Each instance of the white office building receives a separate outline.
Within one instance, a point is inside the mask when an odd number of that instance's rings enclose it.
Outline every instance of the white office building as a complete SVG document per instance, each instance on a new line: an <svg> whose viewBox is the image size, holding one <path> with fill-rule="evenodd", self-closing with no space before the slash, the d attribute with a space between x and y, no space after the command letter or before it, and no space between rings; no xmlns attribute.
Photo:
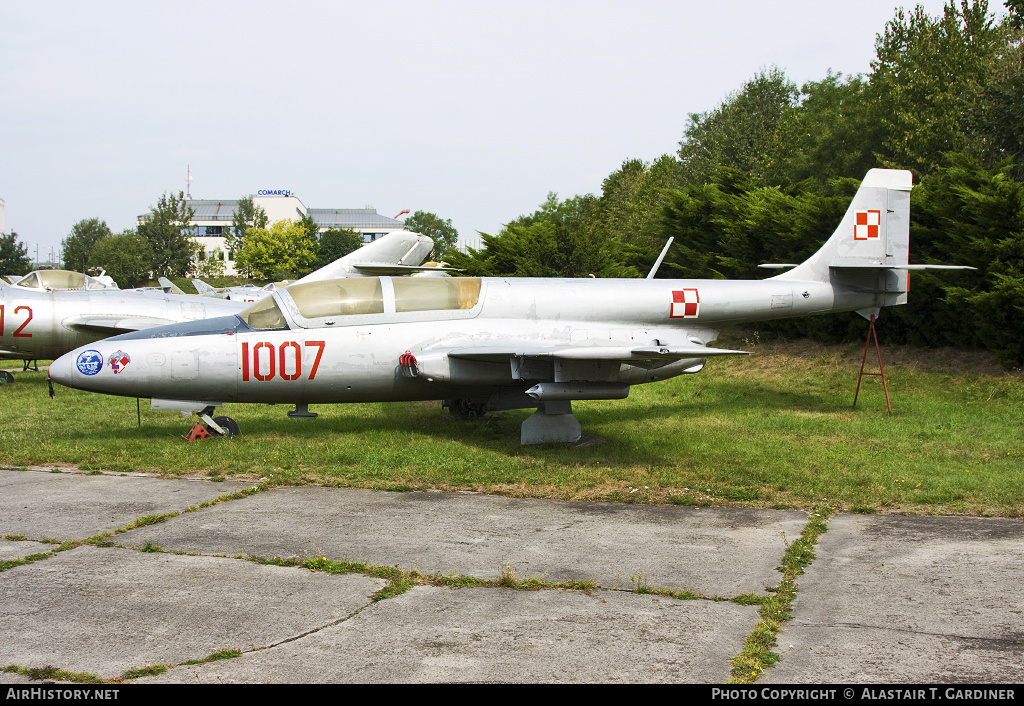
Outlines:
<svg viewBox="0 0 1024 706"><path fill-rule="evenodd" d="M332 229L347 229L362 234L364 241L369 242L390 232L404 228L403 221L378 214L375 209L307 208L293 192L282 190L260 190L253 198L254 205L263 209L270 224L287 219L297 221L308 215L317 223L320 232ZM194 235L190 238L202 247L205 256L223 260L227 276L237 274L234 266L233 253L227 249L224 235L230 230L239 199L224 200L204 199L186 199L186 205L194 210L194 218L189 224L194 230ZM139 216L140 222L149 215Z"/></svg>

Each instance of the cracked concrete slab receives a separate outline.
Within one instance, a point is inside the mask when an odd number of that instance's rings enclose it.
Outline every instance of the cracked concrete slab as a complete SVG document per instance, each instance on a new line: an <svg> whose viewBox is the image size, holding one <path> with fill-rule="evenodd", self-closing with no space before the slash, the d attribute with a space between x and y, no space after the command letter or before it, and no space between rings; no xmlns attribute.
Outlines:
<svg viewBox="0 0 1024 706"><path fill-rule="evenodd" d="M177 667L158 677L141 679L138 683L319 683L427 683L450 682L606 683L723 682L729 677L729 660L737 654L758 618L756 607L702 600L690 601L615 591L523 591L500 589L417 587L404 594L372 605L347 621L277 647L203 665Z"/></svg>
<svg viewBox="0 0 1024 706"><path fill-rule="evenodd" d="M15 541L4 539L0 539L0 560L13 560L36 554L52 551L57 545L39 542L25 540Z"/></svg>
<svg viewBox="0 0 1024 706"><path fill-rule="evenodd" d="M385 585L381 580L356 575L336 576L295 568L261 565L238 559L139 552L125 549L83 546L35 563L0 572L0 664L39 667L51 664L67 671L91 673L106 679L148 664L173 663L205 658L215 651L271 646L345 618L369 603L371 595Z"/></svg>
<svg viewBox="0 0 1024 706"><path fill-rule="evenodd" d="M107 532L143 516L179 510L253 485L228 481L217 483L134 476L94 475L32 471L18 471L2 469L0 473L0 535L20 535L32 539L81 539Z"/></svg>
<svg viewBox="0 0 1024 706"><path fill-rule="evenodd" d="M782 579L777 569L787 542L799 536L808 518L804 512L567 502L458 493L417 492L394 493L332 488L279 488L123 534L118 541L140 546L148 542L170 549L215 554L249 553L260 556L315 555L442 574L457 573L495 580L509 563L521 578L536 577L553 582L574 579L595 580L603 587L631 587L631 576L641 577L649 586L693 590L712 596L762 592Z"/></svg>
<svg viewBox="0 0 1024 706"><path fill-rule="evenodd" d="M1019 683L1024 680L1024 604L1020 599L1020 585L1024 570L1024 523L1017 520L984 518L839 515L832 517L815 550L817 559L798 580L799 592L793 608L793 617L779 637L780 662L767 672L764 683L848 682L853 683L993 683Z"/></svg>
<svg viewBox="0 0 1024 706"><path fill-rule="evenodd" d="M419 588L376 604L369 598L384 582L362 576L331 576L210 554L322 555L447 574L450 570L491 579L509 562L520 578L592 578L605 587L631 587L629 575L641 575L647 584L732 596L778 584L781 553L806 525L806 513L524 500L457 493L391 493L325 488L282 488L231 501L115 536L115 542L138 548L150 543L198 553L187 555L85 546L0 572L0 665L47 666L110 677L152 663L177 664L167 674L144 681L413 682L477 681L722 682L757 618L757 608L704 600L686 601L614 590L583 591ZM801 577L793 617L778 640L782 660L763 675L760 683L909 682L1022 682L1024 619L1018 590L1024 570L1024 522L975 518L836 515L819 541L816 560ZM248 485L148 478L0 471L0 536L83 538L150 514L179 509ZM45 552L54 545L2 539L0 557ZM226 649L250 650L238 658L185 668L180 663ZM32 683L18 674L1 674L4 683Z"/></svg>

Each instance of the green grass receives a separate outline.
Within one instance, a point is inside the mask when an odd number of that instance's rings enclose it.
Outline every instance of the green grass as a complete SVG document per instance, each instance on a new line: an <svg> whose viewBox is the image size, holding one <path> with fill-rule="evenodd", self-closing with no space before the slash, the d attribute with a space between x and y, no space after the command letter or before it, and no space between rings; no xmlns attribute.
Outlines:
<svg viewBox="0 0 1024 706"><path fill-rule="evenodd" d="M633 388L627 401L578 402L573 406L586 434L603 437L606 443L581 449L558 445L521 447L518 429L529 410L508 411L492 419L467 422L453 419L434 402L314 406L320 417L314 420L286 419L287 406L232 404L217 410L240 423L241 436L186 444L181 438L193 422L173 412L153 412L143 400L141 428L137 426L135 400L85 393L57 386L54 400L47 397L45 373L16 373L17 383L0 388L8 414L0 431L0 464L11 466L67 465L95 471L195 474L215 478L267 478L269 484L317 484L390 490L469 489L512 496L668 504L811 508L826 501L840 511L946 513L1024 517L1024 442L1021 437L1024 391L1019 376L1004 374L985 355L889 347L882 351L894 410L889 416L878 377L864 379L857 408L851 406L863 346L827 347L807 342L771 345L732 341L727 345L754 351L750 357L711 361L703 373Z"/></svg>

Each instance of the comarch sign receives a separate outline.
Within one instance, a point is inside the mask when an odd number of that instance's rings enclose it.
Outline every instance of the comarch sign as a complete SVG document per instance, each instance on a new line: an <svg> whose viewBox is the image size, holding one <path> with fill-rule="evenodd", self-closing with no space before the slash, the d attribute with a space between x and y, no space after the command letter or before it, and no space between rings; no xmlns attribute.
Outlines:
<svg viewBox="0 0 1024 706"><path fill-rule="evenodd" d="M257 193L258 196L282 196L289 197L293 196L293 192L289 190L259 190Z"/></svg>

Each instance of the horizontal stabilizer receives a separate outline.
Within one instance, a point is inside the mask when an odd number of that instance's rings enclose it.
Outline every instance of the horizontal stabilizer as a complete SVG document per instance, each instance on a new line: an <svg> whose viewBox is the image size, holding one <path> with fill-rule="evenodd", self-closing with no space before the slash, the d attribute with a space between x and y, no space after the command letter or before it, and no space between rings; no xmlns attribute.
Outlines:
<svg viewBox="0 0 1024 706"><path fill-rule="evenodd" d="M911 270L915 271L926 270L976 270L977 268L970 266L919 264L887 265L857 264L847 265L843 264L830 265L830 269L861 269L884 270Z"/></svg>

